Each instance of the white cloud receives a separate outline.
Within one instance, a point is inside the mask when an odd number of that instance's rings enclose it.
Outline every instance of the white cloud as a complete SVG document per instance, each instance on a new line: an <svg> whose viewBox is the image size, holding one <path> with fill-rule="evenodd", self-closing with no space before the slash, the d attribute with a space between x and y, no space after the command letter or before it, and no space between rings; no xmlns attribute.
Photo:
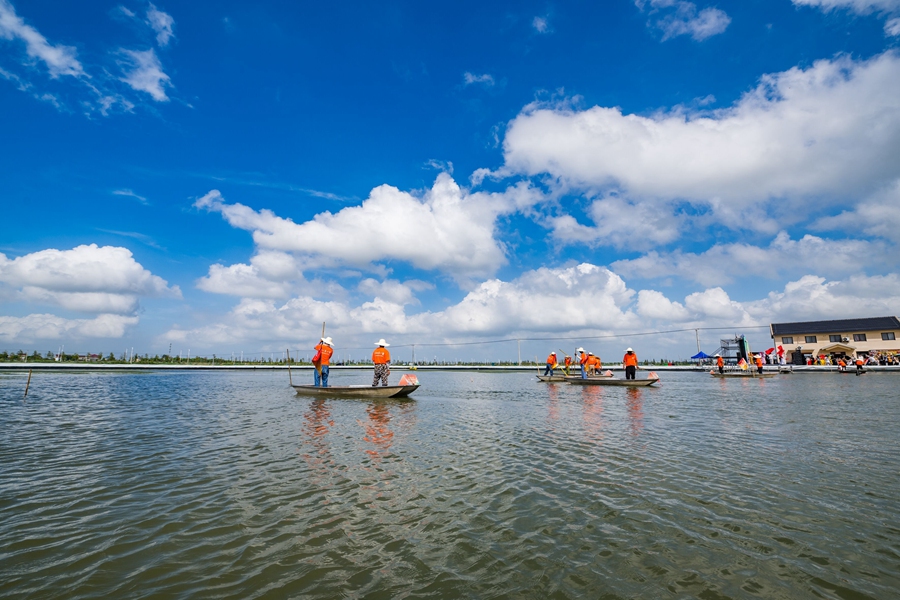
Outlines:
<svg viewBox="0 0 900 600"><path fill-rule="evenodd" d="M182 294L177 286L169 287L166 281L143 268L126 248L106 246L101 248L92 243L64 251L49 249L22 256L11 260L0 252L0 286L7 286L16 290L16 296L22 300L57 305L68 309L87 312L133 313L137 309L139 297L165 296L178 298Z"/></svg>
<svg viewBox="0 0 900 600"><path fill-rule="evenodd" d="M759 86L742 97L734 106L708 113L685 114L682 110L650 116L626 115L617 108L596 107L578 111L565 106L528 105L509 125L503 144L506 164L495 175L552 175L564 186L597 191L614 190L634 199L657 202L660 210L672 215L676 202L690 202L712 221L738 229L755 229L775 233L778 220L797 221L829 204L859 198L900 175L900 102L900 56L888 51L867 61L855 61L846 56L819 61L807 69L796 68L763 77Z"/></svg>
<svg viewBox="0 0 900 600"><path fill-rule="evenodd" d="M817 7L825 11L829 11L837 9L848 9L860 14L866 14L874 11L883 12L891 12L900 10L900 0L793 0L794 5L801 5Z"/></svg>
<svg viewBox="0 0 900 600"><path fill-rule="evenodd" d="M616 261L610 265L615 272L629 278L651 279L677 277L709 286L729 284L738 278L754 276L774 279L793 274L815 272L821 275L838 276L858 273L870 258L890 256L893 250L886 245L866 240L852 239L831 240L807 234L795 241L786 232L781 232L765 247L742 243L717 244L702 253L689 253L679 250L669 253L651 252L638 258ZM880 268L893 263L879 259Z"/></svg>
<svg viewBox="0 0 900 600"><path fill-rule="evenodd" d="M884 26L885 35L895 37L900 35L900 17L887 20Z"/></svg>
<svg viewBox="0 0 900 600"><path fill-rule="evenodd" d="M257 212L241 204L227 204L216 189L196 201L195 206L220 213L234 227L251 231L256 244L263 249L295 253L302 267L313 264L320 268L349 267L375 269L385 261L400 260L420 269L446 272L461 280L491 274L506 262L504 249L493 236L495 222L498 216L530 206L541 199L540 193L523 182L500 193L470 193L460 188L448 173L440 173L431 189L417 196L387 185L378 186L360 206L347 207L334 214L327 212L316 215L313 220L299 224L264 209Z"/></svg>
<svg viewBox="0 0 900 600"><path fill-rule="evenodd" d="M464 72L464 85L468 86L477 83L482 84L488 87L495 85L495 81L492 75L488 74L483 74L477 75L470 72Z"/></svg>
<svg viewBox="0 0 900 600"><path fill-rule="evenodd" d="M715 8L705 8L698 11L697 5L692 2L673 0L636 0L635 5L643 12L649 5L650 15L660 15L656 20L647 21L663 32L663 41L682 35L689 35L696 41L701 41L710 37L724 32L732 19L722 10Z"/></svg>
<svg viewBox="0 0 900 600"><path fill-rule="evenodd" d="M22 317L0 316L0 340L19 343L30 343L36 340L55 340L73 338L122 338L127 328L138 323L137 317L108 314L102 314L92 319L66 319L50 314L33 314Z"/></svg>
<svg viewBox="0 0 900 600"><path fill-rule="evenodd" d="M170 77L162 71L162 66L153 48L143 51L137 51L122 49L121 53L128 58L122 63L124 76L120 79L136 91L146 92L157 102L169 101L165 88L171 86Z"/></svg>
<svg viewBox="0 0 900 600"><path fill-rule="evenodd" d="M812 228L820 230L837 230L853 232L861 232L874 236L878 236L900 244L900 178L891 185L877 192L862 202L855 205L853 209L832 217L824 217L813 223Z"/></svg>
<svg viewBox="0 0 900 600"><path fill-rule="evenodd" d="M595 200L590 205L586 213L593 220L594 226L581 225L574 217L567 215L555 217L548 220L547 224L552 230L553 239L566 243L583 243L593 246L602 244L635 250L643 250L650 247L675 241L680 236L680 217L660 211L658 207L648 203L632 202L620 197L611 196ZM635 223L641 223L640 235L635 232Z"/></svg>
<svg viewBox="0 0 900 600"><path fill-rule="evenodd" d="M146 13L148 22L157 35L157 43L161 46L166 46L174 35L173 31L174 19L168 14L159 10L151 3Z"/></svg>
<svg viewBox="0 0 900 600"><path fill-rule="evenodd" d="M139 195L129 189L122 189L118 190L114 190L111 194L115 195L133 198L143 204L148 204L147 198Z"/></svg>
<svg viewBox="0 0 900 600"><path fill-rule="evenodd" d="M666 321L684 321L691 317L689 313L681 303L671 301L660 292L653 290L641 290L638 294L637 312L640 316L651 319Z"/></svg>
<svg viewBox="0 0 900 600"><path fill-rule="evenodd" d="M263 251L254 256L249 264L237 264L226 267L218 264L212 265L207 276L198 280L197 287L202 290L213 293L233 295L249 298L287 298L298 285L305 283L295 259L288 253L273 251Z"/></svg>
<svg viewBox="0 0 900 600"><path fill-rule="evenodd" d="M33 59L37 59L43 62L52 78L56 78L62 75L80 77L85 75L82 65L76 58L76 52L75 47L50 44L47 39L31 26L26 24L22 18L17 15L14 6L7 0L0 0L0 37L10 40L19 40L25 43L27 55Z"/></svg>
<svg viewBox="0 0 900 600"><path fill-rule="evenodd" d="M550 30L548 21L546 17L535 16L532 21L532 28L539 33L548 33Z"/></svg>
<svg viewBox="0 0 900 600"><path fill-rule="evenodd" d="M376 299L380 299L385 300L393 304L404 305L418 303L413 292L417 290L433 289L433 285L426 282L415 280L404 282L388 279L381 281L371 278L366 278L358 284L359 291Z"/></svg>

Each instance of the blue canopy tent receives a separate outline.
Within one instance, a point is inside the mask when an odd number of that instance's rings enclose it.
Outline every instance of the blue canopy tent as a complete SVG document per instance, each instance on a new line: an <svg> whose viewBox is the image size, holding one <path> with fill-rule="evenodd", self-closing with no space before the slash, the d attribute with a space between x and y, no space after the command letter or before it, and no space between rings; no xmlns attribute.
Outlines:
<svg viewBox="0 0 900 600"><path fill-rule="evenodd" d="M710 356L701 351L695 355L691 357L691 360L702 359L706 359L711 358Z"/></svg>

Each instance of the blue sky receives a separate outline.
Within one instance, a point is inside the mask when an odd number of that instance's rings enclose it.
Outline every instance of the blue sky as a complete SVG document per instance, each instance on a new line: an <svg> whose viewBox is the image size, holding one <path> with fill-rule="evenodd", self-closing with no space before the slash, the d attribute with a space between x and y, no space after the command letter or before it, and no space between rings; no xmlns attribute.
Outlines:
<svg viewBox="0 0 900 600"><path fill-rule="evenodd" d="M648 357L684 357L696 351L694 328L726 328L701 331L702 348L712 351L720 334L745 332L757 347L771 345L763 326L771 322L898 314L897 248L900 235L900 0L782 0L717 3L657 0L631 2L401 3L230 3L62 2L0 0L0 112L3 122L0 258L0 348L150 353L255 354L312 346L324 322L340 353L363 355L383 336L404 356L415 342L428 357L515 359L517 344L434 345L521 338L524 358L582 344L613 358L630 345ZM683 333L628 337L630 333L671 330Z"/></svg>

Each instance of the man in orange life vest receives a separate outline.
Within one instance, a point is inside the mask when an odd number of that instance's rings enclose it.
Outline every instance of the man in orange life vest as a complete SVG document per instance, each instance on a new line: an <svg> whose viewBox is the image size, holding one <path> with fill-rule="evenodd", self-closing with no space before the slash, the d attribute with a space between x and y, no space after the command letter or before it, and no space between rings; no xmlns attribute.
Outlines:
<svg viewBox="0 0 900 600"><path fill-rule="evenodd" d="M626 379L635 380L636 369L638 368L638 358L631 348L627 348L626 352L623 358L623 365L625 369Z"/></svg>
<svg viewBox="0 0 900 600"><path fill-rule="evenodd" d="M589 357L586 365L588 373L592 375L597 374L602 368L602 363L599 357L594 355L590 351L588 354Z"/></svg>
<svg viewBox="0 0 900 600"><path fill-rule="evenodd" d="M387 386L390 373L390 354L387 349L388 343L382 338L376 344L377 348L373 351L372 360L374 364L374 377L372 385L375 388L380 380L382 381L382 386Z"/></svg>
<svg viewBox="0 0 900 600"><path fill-rule="evenodd" d="M320 342L315 347L316 353L313 358L312 363L317 367L314 371L314 382L316 387L328 387L328 379L330 359L334 353L332 338L330 337L320 338Z"/></svg>
<svg viewBox="0 0 900 600"><path fill-rule="evenodd" d="M557 364L556 352L551 352L549 356L547 357L546 362L545 370L543 375L546 376L548 375L553 376L553 370Z"/></svg>
<svg viewBox="0 0 900 600"><path fill-rule="evenodd" d="M564 364L564 371L567 377L570 373L570 368L572 364L572 359L569 355L565 355Z"/></svg>
<svg viewBox="0 0 900 600"><path fill-rule="evenodd" d="M863 371L863 367L864 363L862 357L858 354L855 362L856 368L856 376L860 375Z"/></svg>
<svg viewBox="0 0 900 600"><path fill-rule="evenodd" d="M582 379L587 379L586 367L588 360L588 355L583 348L579 347L575 352L580 353L580 362L581 375Z"/></svg>
<svg viewBox="0 0 900 600"><path fill-rule="evenodd" d="M720 374L724 373L724 361L721 355L717 353L715 356L716 356L717 360L717 367Z"/></svg>
<svg viewBox="0 0 900 600"><path fill-rule="evenodd" d="M755 362L759 374L763 374L763 361L762 356L763 355L759 354L754 358Z"/></svg>

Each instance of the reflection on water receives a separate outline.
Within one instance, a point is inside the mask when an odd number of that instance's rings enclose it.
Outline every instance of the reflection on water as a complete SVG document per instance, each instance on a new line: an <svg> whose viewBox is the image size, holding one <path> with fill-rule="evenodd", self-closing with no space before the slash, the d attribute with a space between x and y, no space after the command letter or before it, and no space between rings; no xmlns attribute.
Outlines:
<svg viewBox="0 0 900 600"><path fill-rule="evenodd" d="M836 377L802 375L754 381L717 380L704 373L662 373L663 387L626 388L537 383L532 374L424 373L413 402L297 398L279 376L249 373L82 375L41 373L23 403L20 379L0 380L0 597L44 598L149 597L258 598L602 598L893 598L900 587L900 442L896 376ZM352 374L337 372L334 379L356 383Z"/></svg>

